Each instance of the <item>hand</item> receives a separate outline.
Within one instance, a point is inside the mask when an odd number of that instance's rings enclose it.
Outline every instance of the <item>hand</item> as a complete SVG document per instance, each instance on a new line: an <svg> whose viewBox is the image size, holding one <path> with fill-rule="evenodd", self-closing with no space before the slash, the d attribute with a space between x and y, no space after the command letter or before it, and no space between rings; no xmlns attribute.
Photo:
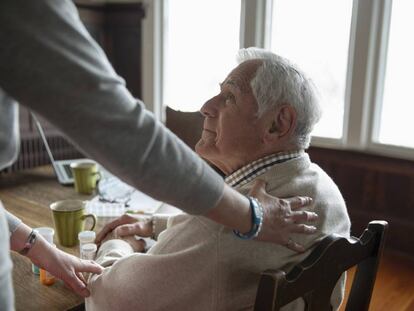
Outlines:
<svg viewBox="0 0 414 311"><path fill-rule="evenodd" d="M52 246L41 236L37 234L37 239L33 246L27 254L27 257L37 266L46 270L56 277L63 280L67 286L83 297L87 297L90 293L86 287L86 282L82 274L82 272L99 274L102 273L103 269L100 265L92 261L82 260L74 256L68 254ZM11 247L12 250L18 251L22 249L27 238L32 230L30 227L23 223L22 222L13 233L10 239Z"/></svg>
<svg viewBox="0 0 414 311"><path fill-rule="evenodd" d="M98 244L105 240L108 234L112 234L112 238L116 238L132 236L137 235L143 237L149 237L153 235L152 225L150 221L142 221L128 214L125 214L113 221L105 225L103 229L97 234L96 241Z"/></svg>
<svg viewBox="0 0 414 311"><path fill-rule="evenodd" d="M50 245L42 245L42 249L40 254L37 253L35 247L29 254L30 259L38 266L48 271L55 277L64 281L66 285L81 296L86 298L90 295L89 291L86 287L86 281L82 273L84 272L98 274L102 273L103 269L101 266L93 261L83 260L62 251ZM47 242L41 241L43 242L47 244Z"/></svg>
<svg viewBox="0 0 414 311"><path fill-rule="evenodd" d="M265 189L266 183L262 180L257 180L249 194L259 200L263 207L264 215L262 228L256 240L272 242L283 245L294 251L299 252L305 251L303 246L293 241L290 237L291 233L311 234L316 232L316 227L303 224L305 222L317 221L318 217L316 213L305 211L293 211L296 209L310 205L312 203L312 199L308 197L296 197L284 199L281 199L268 195Z"/></svg>

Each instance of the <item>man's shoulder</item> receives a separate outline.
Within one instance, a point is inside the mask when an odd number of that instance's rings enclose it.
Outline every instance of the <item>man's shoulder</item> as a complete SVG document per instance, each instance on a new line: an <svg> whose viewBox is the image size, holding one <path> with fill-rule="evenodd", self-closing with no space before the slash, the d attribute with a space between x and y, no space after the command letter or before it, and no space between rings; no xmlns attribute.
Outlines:
<svg viewBox="0 0 414 311"><path fill-rule="evenodd" d="M264 179L267 183L266 190L270 195L282 198L297 196L308 196L313 198L314 202L311 209L318 213L321 219L328 222L332 221L347 222L348 216L344 199L338 187L334 181L318 164L311 162L308 154L302 156L273 167L262 175L256 177L256 179ZM255 180L254 180L241 190L242 193L247 194Z"/></svg>
<svg viewBox="0 0 414 311"><path fill-rule="evenodd" d="M251 188L257 179L261 179L267 182L266 191L272 195L284 197L287 194L291 196L298 195L306 195L299 192L312 192L323 185L327 187L337 188L332 179L320 166L310 160L309 155L305 153L298 157L282 163L274 165L264 173L258 176L248 183L236 189L243 193L247 193Z"/></svg>
<svg viewBox="0 0 414 311"><path fill-rule="evenodd" d="M320 167L317 163L312 162L308 154L305 153L301 156L281 164L280 166L276 165L268 171L257 178L262 178L268 181L269 185L280 186L285 186L290 185L294 189L300 190L302 188L315 189L319 187L324 187L338 189L335 183L325 170Z"/></svg>

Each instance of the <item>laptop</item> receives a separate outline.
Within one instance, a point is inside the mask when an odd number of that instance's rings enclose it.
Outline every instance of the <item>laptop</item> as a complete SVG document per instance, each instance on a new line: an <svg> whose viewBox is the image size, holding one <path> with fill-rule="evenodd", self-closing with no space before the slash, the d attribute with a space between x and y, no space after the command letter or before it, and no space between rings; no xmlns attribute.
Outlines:
<svg viewBox="0 0 414 311"><path fill-rule="evenodd" d="M30 117L32 117L46 149L48 155L52 164L54 170L60 184L65 185L71 185L75 182L72 173L70 166L72 162L73 163L88 160L87 158L78 159L60 160L56 161L53 156L42 127L40 123L36 117L32 112Z"/></svg>

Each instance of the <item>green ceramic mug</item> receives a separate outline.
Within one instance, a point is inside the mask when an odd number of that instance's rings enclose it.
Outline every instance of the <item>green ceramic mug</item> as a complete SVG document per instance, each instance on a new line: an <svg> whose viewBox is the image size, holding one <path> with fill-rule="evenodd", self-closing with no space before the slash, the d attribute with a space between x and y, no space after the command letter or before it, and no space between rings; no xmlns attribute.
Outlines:
<svg viewBox="0 0 414 311"><path fill-rule="evenodd" d="M96 163L92 161L84 161L80 162L71 163L70 167L71 167L74 179L75 190L79 193L84 194L92 194L95 189L98 182L100 178L100 174L98 171L98 167Z"/></svg>
<svg viewBox="0 0 414 311"><path fill-rule="evenodd" d="M86 202L81 200L63 200L52 203L50 206L53 216L54 223L57 234L58 240L62 246L71 247L76 245L78 241L78 236L79 232L84 231L85 223L86 218L92 218L92 226L89 230L93 230L96 224L97 220L96 216L93 214L86 214L85 211Z"/></svg>

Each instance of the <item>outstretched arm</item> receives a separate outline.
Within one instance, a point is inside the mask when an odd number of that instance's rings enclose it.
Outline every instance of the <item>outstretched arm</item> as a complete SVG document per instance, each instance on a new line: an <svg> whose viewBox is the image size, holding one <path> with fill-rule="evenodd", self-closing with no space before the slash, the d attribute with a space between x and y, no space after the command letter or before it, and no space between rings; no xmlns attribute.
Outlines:
<svg viewBox="0 0 414 311"><path fill-rule="evenodd" d="M157 199L178 207L190 214L202 214L224 225L242 232L248 231L251 226L250 210L246 199L228 186L210 167L148 112L140 101L132 97L121 78L117 76L102 50L90 36L81 22L74 4L69 0L40 0L36 1L16 0L1 0L0 8L0 86L7 94L44 117L62 131L85 153L131 185ZM265 212L263 232L259 239L281 243L280 226L286 217L292 216L290 210L283 207L283 201L275 199L262 202ZM272 206L284 213L272 213Z"/></svg>

